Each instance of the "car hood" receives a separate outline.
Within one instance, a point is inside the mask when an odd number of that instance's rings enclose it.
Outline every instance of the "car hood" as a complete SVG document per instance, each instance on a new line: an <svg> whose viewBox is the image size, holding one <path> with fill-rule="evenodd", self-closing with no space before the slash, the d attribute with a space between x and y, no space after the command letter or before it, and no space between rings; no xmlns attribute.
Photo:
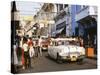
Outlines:
<svg viewBox="0 0 100 75"><path fill-rule="evenodd" d="M66 45L68 46L64 45L59 46L57 48L61 50L63 51L61 52L82 52L80 51L84 49L84 48L79 46L73 45Z"/></svg>

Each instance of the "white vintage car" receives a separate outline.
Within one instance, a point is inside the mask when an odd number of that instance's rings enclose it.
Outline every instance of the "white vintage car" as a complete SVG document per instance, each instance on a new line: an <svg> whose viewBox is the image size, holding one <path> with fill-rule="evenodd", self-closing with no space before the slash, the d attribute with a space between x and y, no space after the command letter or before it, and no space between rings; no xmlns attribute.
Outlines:
<svg viewBox="0 0 100 75"><path fill-rule="evenodd" d="M67 39L53 39L52 44L52 45L48 47L48 55L52 58L56 59L58 63L59 62L62 62L64 60L76 61L80 60L78 61L82 61L85 57L85 48L83 47L77 46L79 45L77 41L75 40L77 39L69 39L71 40Z"/></svg>

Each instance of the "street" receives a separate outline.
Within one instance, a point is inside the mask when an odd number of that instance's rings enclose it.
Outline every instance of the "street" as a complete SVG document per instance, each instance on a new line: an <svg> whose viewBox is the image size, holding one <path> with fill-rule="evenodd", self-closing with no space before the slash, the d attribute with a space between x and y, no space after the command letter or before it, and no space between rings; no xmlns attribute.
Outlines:
<svg viewBox="0 0 100 75"><path fill-rule="evenodd" d="M50 58L47 56L47 52L45 52L47 51L43 52L43 56L35 57L32 61L32 68L30 69L26 69L24 70L21 68L18 69L18 73L32 73L43 72L47 72L62 71L75 70L90 69L96 69L97 67L97 61L94 59L85 58L84 61L84 63L83 64L79 64L76 62L65 62L61 64L59 64L54 60Z"/></svg>

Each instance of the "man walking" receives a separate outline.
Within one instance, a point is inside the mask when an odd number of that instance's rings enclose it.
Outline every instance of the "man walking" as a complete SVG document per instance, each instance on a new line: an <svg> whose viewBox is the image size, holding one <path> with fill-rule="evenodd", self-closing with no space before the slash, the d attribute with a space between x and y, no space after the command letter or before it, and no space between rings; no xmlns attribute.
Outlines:
<svg viewBox="0 0 100 75"><path fill-rule="evenodd" d="M28 49L27 38L24 38L24 45L23 43L24 54L25 64L25 68L28 68L28 60L29 56Z"/></svg>
<svg viewBox="0 0 100 75"><path fill-rule="evenodd" d="M40 55L42 56L42 51L41 47L42 47L41 43L42 41L40 37L38 44L38 47Z"/></svg>

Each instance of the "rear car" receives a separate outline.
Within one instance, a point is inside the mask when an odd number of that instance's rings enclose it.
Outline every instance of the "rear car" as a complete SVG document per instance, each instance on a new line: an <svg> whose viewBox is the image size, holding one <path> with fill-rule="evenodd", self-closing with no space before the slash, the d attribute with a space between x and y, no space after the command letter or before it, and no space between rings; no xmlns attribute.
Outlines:
<svg viewBox="0 0 100 75"><path fill-rule="evenodd" d="M49 50L48 49L49 42L48 41L48 37L46 36L42 36L40 37L41 41L41 49L45 51Z"/></svg>
<svg viewBox="0 0 100 75"><path fill-rule="evenodd" d="M48 50L48 42L46 41L42 41L42 45L41 46L42 50Z"/></svg>

